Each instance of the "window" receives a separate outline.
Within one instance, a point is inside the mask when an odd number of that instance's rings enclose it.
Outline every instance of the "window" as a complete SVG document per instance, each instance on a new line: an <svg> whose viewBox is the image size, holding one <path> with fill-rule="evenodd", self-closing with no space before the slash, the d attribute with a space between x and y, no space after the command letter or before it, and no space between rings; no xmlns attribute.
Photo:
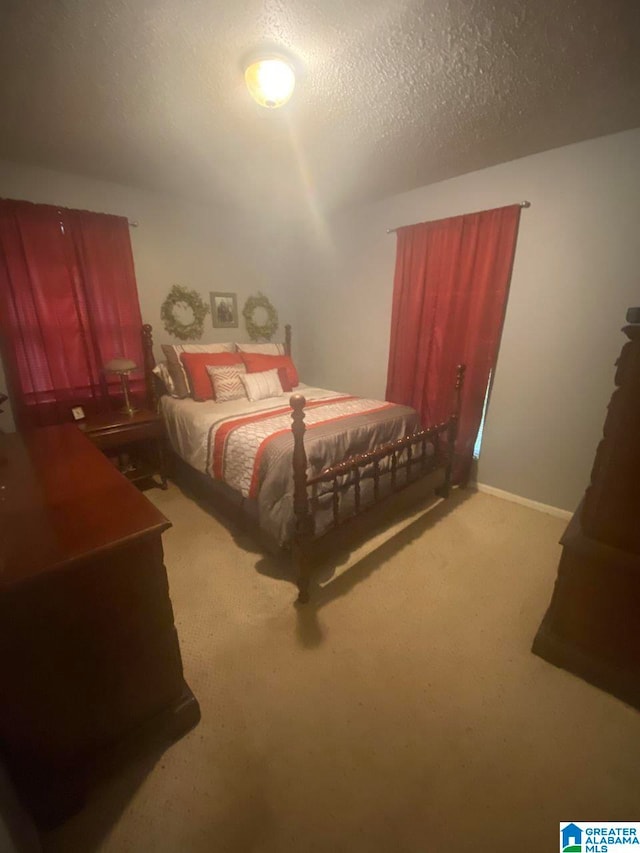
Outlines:
<svg viewBox="0 0 640 853"><path fill-rule="evenodd" d="M141 321L127 220L119 217L0 199L0 319L3 343L3 356L9 379L17 421L20 426L36 426L70 420L73 405L85 405L89 411L108 408L119 387L116 381L108 382L102 368L113 356L127 356L142 365Z"/></svg>
<svg viewBox="0 0 640 853"><path fill-rule="evenodd" d="M476 438L473 451L473 458L477 460L480 455L486 417L489 399L493 373L493 369L491 369L489 375L485 394L481 419L479 429Z"/></svg>

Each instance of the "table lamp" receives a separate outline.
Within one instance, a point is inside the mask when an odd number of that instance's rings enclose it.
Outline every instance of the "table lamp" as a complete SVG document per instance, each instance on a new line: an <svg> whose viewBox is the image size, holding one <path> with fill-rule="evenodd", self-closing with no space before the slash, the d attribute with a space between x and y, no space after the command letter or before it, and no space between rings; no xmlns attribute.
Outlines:
<svg viewBox="0 0 640 853"><path fill-rule="evenodd" d="M137 411L131 404L129 395L128 374L136 369L137 365L132 360L124 358L114 358L107 363L104 367L105 372L114 373L120 375L123 389L125 405L120 411L131 416Z"/></svg>

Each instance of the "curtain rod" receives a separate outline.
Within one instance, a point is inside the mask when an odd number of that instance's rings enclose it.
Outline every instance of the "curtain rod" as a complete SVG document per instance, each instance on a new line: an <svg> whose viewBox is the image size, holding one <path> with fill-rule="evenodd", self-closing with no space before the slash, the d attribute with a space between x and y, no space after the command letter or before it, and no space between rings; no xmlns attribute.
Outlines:
<svg viewBox="0 0 640 853"><path fill-rule="evenodd" d="M521 208L528 208L532 205L527 199L518 203ZM395 233L403 227L408 227L406 226L398 226L398 227L385 230L387 234L391 233Z"/></svg>

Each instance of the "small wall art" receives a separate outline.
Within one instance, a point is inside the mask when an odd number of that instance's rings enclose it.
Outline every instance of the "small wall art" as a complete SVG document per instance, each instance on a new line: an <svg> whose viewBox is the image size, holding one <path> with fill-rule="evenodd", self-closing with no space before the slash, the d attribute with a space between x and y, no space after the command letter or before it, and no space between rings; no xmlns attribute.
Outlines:
<svg viewBox="0 0 640 853"><path fill-rule="evenodd" d="M236 293L213 292L210 295L211 303L212 324L214 328L234 328L238 327L238 319L237 300Z"/></svg>

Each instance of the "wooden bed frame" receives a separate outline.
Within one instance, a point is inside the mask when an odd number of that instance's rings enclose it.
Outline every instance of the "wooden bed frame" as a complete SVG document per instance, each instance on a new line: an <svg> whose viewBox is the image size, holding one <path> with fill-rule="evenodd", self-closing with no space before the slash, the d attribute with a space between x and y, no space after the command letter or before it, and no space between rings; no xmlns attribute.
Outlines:
<svg viewBox="0 0 640 853"><path fill-rule="evenodd" d="M400 506L407 507L433 494L445 498L449 497L455 445L459 421L465 365L457 365L454 411L446 421L390 443L380 446L369 452L346 458L310 477L307 472L307 457L305 447L305 396L296 393L289 398L292 409L293 463L295 533L290 546L299 594L297 602L306 603L309 599L310 580L314 566L323 556L367 535ZM153 354L152 326L146 324L142 331L145 378L149 405L154 411L158 409L160 396L164 393L163 386L153 372L155 361ZM317 492L320 486L323 490L323 502L332 506L332 524L323 532L316 534L315 517L319 507ZM350 488L353 494L353 504L348 514L341 513L340 499ZM244 516L244 523L263 545L264 538L258 524ZM373 500L363 500L362 495L364 479L370 481ZM291 355L291 325L285 327L285 354ZM225 503L217 493L216 503ZM382 484L386 477L386 495Z"/></svg>

